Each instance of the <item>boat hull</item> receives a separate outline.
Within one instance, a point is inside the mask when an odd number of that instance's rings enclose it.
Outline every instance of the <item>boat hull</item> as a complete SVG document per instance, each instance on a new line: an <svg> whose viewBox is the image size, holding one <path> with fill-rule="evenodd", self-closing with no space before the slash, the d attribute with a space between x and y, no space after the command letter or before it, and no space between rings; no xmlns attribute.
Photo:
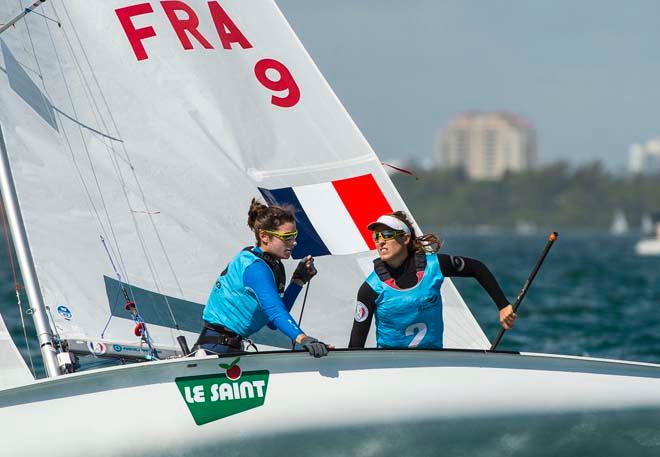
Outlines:
<svg viewBox="0 0 660 457"><path fill-rule="evenodd" d="M217 389L228 380L220 362L228 366L234 358L209 358L156 362L78 374L0 392L0 428L3 432L3 451L10 455L186 456L227 455L373 455L426 455L441 452L445 455L554 455L558 452L598 452L601 456L624 448L636 455L656 455L660 449L660 366L567 357L473 351L370 351L334 351L328 358L314 359L302 353L276 353L243 355L238 363L242 373L237 382L250 382L262 390L245 388L240 400L240 388ZM250 407L227 410L225 405L241 403Z"/></svg>
<svg viewBox="0 0 660 457"><path fill-rule="evenodd" d="M659 256L660 254L660 238L653 238L651 239L644 239L639 241L635 246L635 250L638 255Z"/></svg>

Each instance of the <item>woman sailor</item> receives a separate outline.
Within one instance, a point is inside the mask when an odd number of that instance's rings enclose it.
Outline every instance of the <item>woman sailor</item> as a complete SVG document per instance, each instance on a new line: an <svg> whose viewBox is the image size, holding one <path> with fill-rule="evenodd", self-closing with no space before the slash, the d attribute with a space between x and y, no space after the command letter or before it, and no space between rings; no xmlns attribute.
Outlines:
<svg viewBox="0 0 660 457"><path fill-rule="evenodd" d="M437 254L440 244L436 235L427 235L417 238L412 224L404 212L399 211L380 217L367 228L372 231L379 257L374 262L374 270L358 290L358 299L349 347L364 348L372 319L375 314L377 346L385 348L417 347L422 348L443 348L442 300L440 290L444 277L474 277L488 293L499 309L499 320L505 329L512 328L516 315L494 277L487 267L479 261L471 258Z"/></svg>
<svg viewBox="0 0 660 457"><path fill-rule="evenodd" d="M289 313L303 285L315 275L314 259L310 256L301 260L293 274L292 281L285 290L285 272L281 259L289 258L296 243L297 232L293 208L267 206L253 199L248 212L248 226L255 234L256 246L246 248L237 254L217 279L212 289L202 316L204 325L196 345L208 352L217 353L239 352L243 350L243 340L259 330L265 325L278 329L315 357L327 356L328 346L302 331Z"/></svg>

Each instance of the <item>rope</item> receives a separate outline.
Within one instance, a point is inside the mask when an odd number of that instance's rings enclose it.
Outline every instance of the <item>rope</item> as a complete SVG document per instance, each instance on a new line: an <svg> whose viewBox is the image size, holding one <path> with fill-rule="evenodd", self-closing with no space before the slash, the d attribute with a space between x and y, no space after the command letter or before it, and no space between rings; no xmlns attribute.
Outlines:
<svg viewBox="0 0 660 457"><path fill-rule="evenodd" d="M62 130L67 146L72 157L73 164L82 185L84 192L87 197L92 211L96 215L96 220L102 233L107 236L107 232L100 214L95 205L89 188L88 188L77 160L67 131L60 120L60 125L62 125ZM105 213L110 232L119 252L119 257L121 260L121 251L119 251L119 245L110 216L107 209L90 153L80 123L77 123L82 143L89 162L91 171L97 188L102 207ZM62 62L49 27L47 23L46 26L55 55L57 59L60 72L73 112L74 118L78 118L78 116L69 85L64 73ZM32 52L38 68L44 91L42 97L46 94L46 96L50 97L44 83L44 79L41 75L41 69L31 37L30 42L32 46ZM69 47L70 52L76 61L76 67L80 72L80 66L75 57L75 53L65 34L65 38ZM29 27L26 22L26 27L29 35ZM57 110L55 111L59 114L64 114ZM58 20L58 26L61 26Z"/></svg>
<svg viewBox="0 0 660 457"><path fill-rule="evenodd" d="M131 289L130 279L125 266L114 227L105 202L91 155L80 125L79 130L82 144L88 159L90 170L95 182L101 203L114 243L110 243L110 248L119 261L120 269L127 280L127 286ZM81 65L77 58L72 45L65 31L62 32L69 51L75 63L89 102L94 109L92 111L96 120L107 127L100 113L100 110L92 94L90 86L81 70ZM159 293L160 291L158 274L154 271L153 263L136 220L131 213L133 224L153 280ZM64 73L61 59L54 42L52 34L48 28L51 43L57 59L69 100L72 106L74 119L78 117L69 85ZM101 216L93 203L89 189L86 185L74 156L74 161L80 178L83 183L83 187L90 201L103 235L107 235ZM110 158L116 173L121 183L123 193L130 210L132 210L126 188L126 184L115 156L110 153ZM177 329L179 328L166 296L161 293L164 298L170 314ZM59 15L53 6L53 11L59 21ZM69 142L67 142L73 157L73 150ZM108 144L104 143L109 152ZM129 167L133 168L129 161Z"/></svg>
<svg viewBox="0 0 660 457"><path fill-rule="evenodd" d="M100 233L113 240L110 244L111 256L118 259L119 268L127 282L128 288L131 289L131 285L112 220L109 213L87 141L79 122L78 127L80 139L97 192L101 208L97 208L78 161L70 138L60 118L61 129L73 161L73 165L100 229ZM180 330L167 296L161 292L161 280L134 213L127 190L127 184L117 160L117 152L113 144L108 145L107 141L103 141L116 174L119 179L133 225L144 255L145 260L157 290L164 300L175 327ZM96 122L102 124L108 132L106 122L86 77L68 34L64 27L62 35L76 68ZM51 8L57 20L42 15L59 68L62 79L72 110L72 117L66 115L58 109L56 116L64 115L70 119L78 120L78 114L69 83L64 71L61 57L47 21L55 22L60 29L62 25L58 12L51 2ZM150 221L167 263L182 296L184 296L182 288L157 227L148 206L146 197L134 168L130 162L126 148L122 143L122 148L138 188ZM89 59L64 3L62 4L79 48L94 79L95 87L102 99L116 132L118 131L117 126L108 104L92 69ZM26 21L26 29L43 88L42 96L47 104L46 97L50 98L44 80L29 26ZM112 236L108 237L108 230Z"/></svg>
<svg viewBox="0 0 660 457"><path fill-rule="evenodd" d="M123 141L121 146L128 162L143 203L150 220L152 227L157 238L171 273L182 297L186 297L184 293L177 275L174 269L157 227L152 216L155 212L150 211L145 194L142 188L140 179L138 177L134 167L132 165L128 151ZM80 46L80 49L88 66L96 87L99 88L99 94L108 113L110 119L115 131L118 132L118 127L105 97L104 93L100 90L100 86L97 79L84 46L77 33L76 29L72 25L72 29ZM63 3L64 10L70 20L68 10ZM96 108L100 113L100 110L96 104L96 100L93 100ZM102 122L107 131L107 126L102 118ZM121 176L123 184L123 176Z"/></svg>
<svg viewBox="0 0 660 457"><path fill-rule="evenodd" d="M81 182L84 192L88 199L92 210L95 215L98 224L102 235L108 238L108 234L100 214L93 201L92 196L83 176L65 128L61 127L64 135L66 142L79 178ZM67 92L68 97L73 109L75 118L77 115L68 83L63 68L62 62L49 27L47 27L52 47L58 62L58 67ZM128 277L119 246L119 243L110 218L106 210L105 214L107 219L111 235L118 252L114 253L115 247L110 243L110 248L119 260L121 270L128 280ZM64 37L70 52L76 61L76 67L79 71L82 80L84 80L84 76L80 73L80 66L75 58L75 54L64 30L63 32ZM78 124L84 146L86 147L80 124L67 115L66 117L73 120ZM93 111L95 117L98 123L97 112ZM53 5L53 13L59 18ZM92 95L88 92L88 99ZM91 158L88 152L88 157L91 162ZM104 208L106 203L102 201ZM87 85L84 86L89 90ZM59 113L61 111L55 110Z"/></svg>
<svg viewBox="0 0 660 457"><path fill-rule="evenodd" d="M122 184L122 188L136 232L139 241L157 291L163 297L176 329L180 330L167 296L162 293L160 284L162 283L157 271L154 269L153 262L135 217L135 211L132 207L126 189L126 182L120 168L116 162L116 156L115 145L111 143L110 147L106 144L112 162L118 177ZM182 297L185 297L179 280L156 225L152 216L154 212L150 211L146 198L139 179L131 162L126 146L122 142L121 146L133 176L153 229L171 273ZM111 110L97 80L85 49L72 22L64 2L62 6L69 21L72 25L71 28L94 81L95 85L102 100L115 131L118 132L118 128ZM71 53L76 63L77 68L81 68L66 31L64 36ZM90 95L92 93L85 75L81 75L85 87ZM101 111L94 97L90 97L96 111L100 113ZM105 121L101 115L101 122L105 130L109 131ZM52 5L55 16L60 20L58 13ZM130 287L130 280L128 286Z"/></svg>
<svg viewBox="0 0 660 457"><path fill-rule="evenodd" d="M120 288L125 300L125 305L127 309L130 303L132 305L132 309L130 309L131 315L134 322L142 326L141 336L141 340L147 344L150 350L150 356L154 359L158 359L157 353L153 346L151 338L148 331L146 323L139 314L139 310L135 301L130 298L125 288L120 274L117 270L103 237L101 237L101 241L105 249L117 278L120 283ZM106 325L102 333L103 334L109 324L112 317L112 314Z"/></svg>

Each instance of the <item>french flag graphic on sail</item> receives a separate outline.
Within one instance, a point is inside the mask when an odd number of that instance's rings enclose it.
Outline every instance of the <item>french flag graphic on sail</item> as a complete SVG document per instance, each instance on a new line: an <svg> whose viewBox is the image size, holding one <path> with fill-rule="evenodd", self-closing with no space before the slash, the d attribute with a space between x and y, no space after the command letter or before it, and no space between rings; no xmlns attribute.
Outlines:
<svg viewBox="0 0 660 457"><path fill-rule="evenodd" d="M382 214L392 212L392 208L372 175L367 175L308 185L274 189L258 188L268 204L291 205L296 209L297 228L299 232L297 244L292 253L294 258L298 259L308 255L314 256L352 254L374 249L375 245L367 226Z"/></svg>

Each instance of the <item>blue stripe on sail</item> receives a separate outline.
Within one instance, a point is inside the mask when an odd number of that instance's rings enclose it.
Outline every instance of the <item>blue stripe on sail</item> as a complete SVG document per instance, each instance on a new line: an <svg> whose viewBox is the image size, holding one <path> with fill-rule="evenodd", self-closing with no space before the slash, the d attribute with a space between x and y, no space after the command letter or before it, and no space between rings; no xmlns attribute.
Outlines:
<svg viewBox="0 0 660 457"><path fill-rule="evenodd" d="M297 244L292 253L293 258L298 259L305 257L307 255L317 256L330 255L330 252L313 226L291 187L270 190L261 188L258 189L269 204L286 205L292 205L295 209L296 223L299 234L297 240Z"/></svg>
<svg viewBox="0 0 660 457"><path fill-rule="evenodd" d="M146 323L171 328L176 328L167 306L169 304L181 330L197 333L202 329L202 313L204 305L157 293L134 286L129 286L124 283L130 298L136 303L141 317ZM122 283L112 278L104 276L105 285L110 309L112 316L130 319L130 315L124 308L125 303L121 289ZM265 327L251 336L251 340L258 344L262 344L275 347L291 348L291 341L282 333Z"/></svg>
<svg viewBox="0 0 660 457"><path fill-rule="evenodd" d="M198 332L202 329L202 315L203 305L143 289L138 287L125 285L130 298L136 303L141 317L146 323L171 328L176 328L168 307L168 302L181 331ZM130 314L124 308L125 302L121 289L122 283L104 275L106 291L112 316L130 318Z"/></svg>

